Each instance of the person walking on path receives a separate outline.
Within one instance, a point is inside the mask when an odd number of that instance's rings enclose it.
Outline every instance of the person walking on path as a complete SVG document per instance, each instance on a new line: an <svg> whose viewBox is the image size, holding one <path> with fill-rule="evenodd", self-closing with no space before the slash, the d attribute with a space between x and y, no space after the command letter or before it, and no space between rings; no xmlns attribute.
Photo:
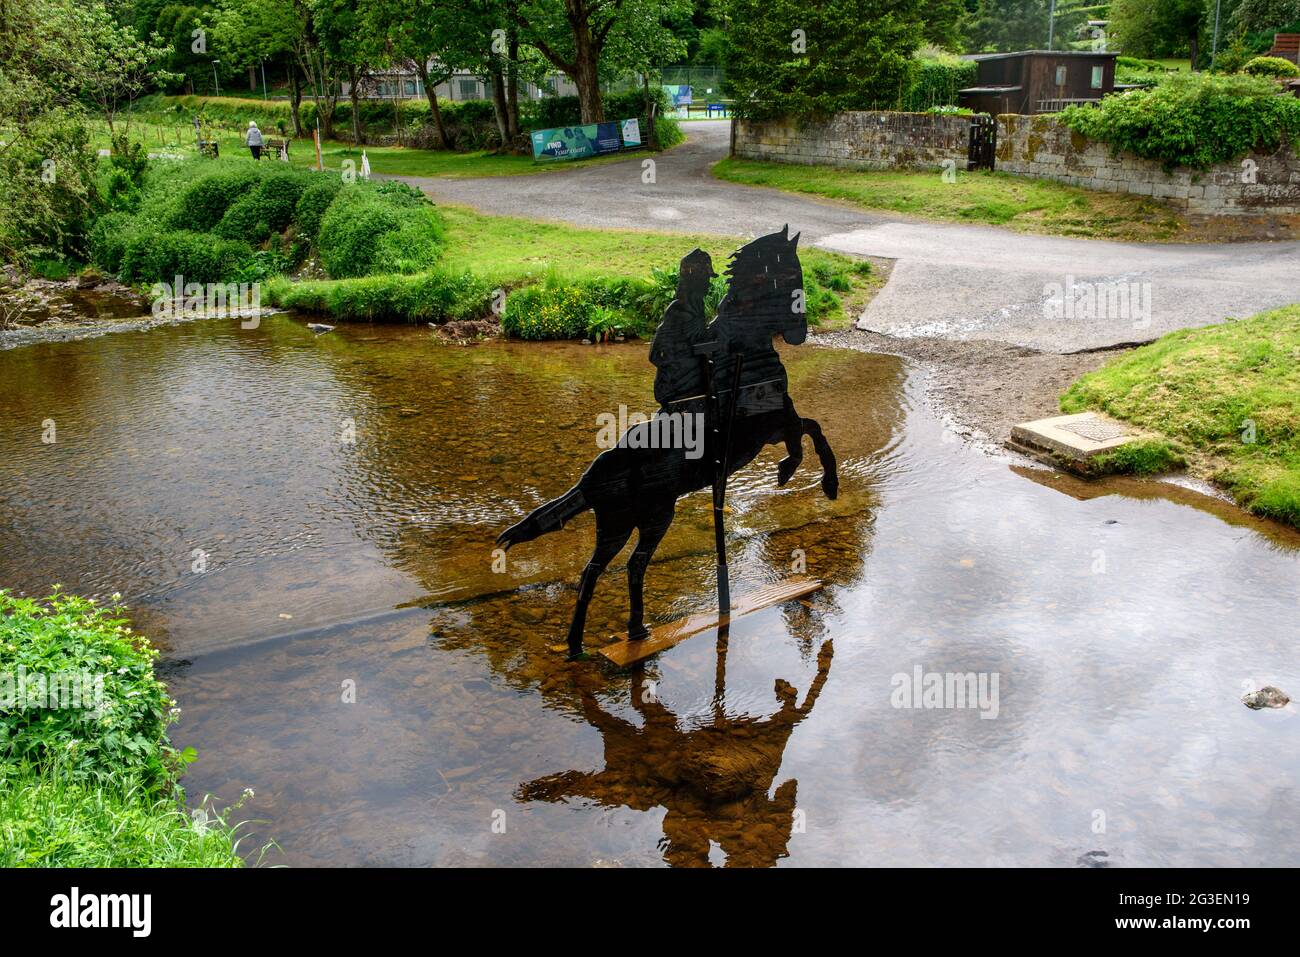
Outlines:
<svg viewBox="0 0 1300 957"><path fill-rule="evenodd" d="M249 121L248 128L246 135L246 141L254 160L259 160L263 144L262 134L255 121Z"/></svg>

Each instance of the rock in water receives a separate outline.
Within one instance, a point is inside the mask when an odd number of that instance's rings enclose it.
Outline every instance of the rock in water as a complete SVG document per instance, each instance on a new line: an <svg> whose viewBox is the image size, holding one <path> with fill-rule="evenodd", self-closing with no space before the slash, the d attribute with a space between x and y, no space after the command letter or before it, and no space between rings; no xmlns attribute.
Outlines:
<svg viewBox="0 0 1300 957"><path fill-rule="evenodd" d="M318 335L332 331L335 327L334 326L320 323L308 323L307 328Z"/></svg>
<svg viewBox="0 0 1300 957"><path fill-rule="evenodd" d="M1266 686L1256 691L1250 692L1243 696L1243 703L1254 711L1265 708L1282 708L1290 702L1289 696L1276 687Z"/></svg>

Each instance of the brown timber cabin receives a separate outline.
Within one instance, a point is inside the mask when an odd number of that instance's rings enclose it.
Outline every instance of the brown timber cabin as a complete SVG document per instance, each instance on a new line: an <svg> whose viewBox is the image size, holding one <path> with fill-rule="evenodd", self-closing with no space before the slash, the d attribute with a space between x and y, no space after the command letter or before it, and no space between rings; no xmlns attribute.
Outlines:
<svg viewBox="0 0 1300 957"><path fill-rule="evenodd" d="M1115 90L1115 70L1118 54L1114 52L1033 50L1009 53L970 56L978 64L977 85L957 92L959 105L980 113L998 114L1002 113L1031 114L1056 112L1069 105L1096 102Z"/></svg>

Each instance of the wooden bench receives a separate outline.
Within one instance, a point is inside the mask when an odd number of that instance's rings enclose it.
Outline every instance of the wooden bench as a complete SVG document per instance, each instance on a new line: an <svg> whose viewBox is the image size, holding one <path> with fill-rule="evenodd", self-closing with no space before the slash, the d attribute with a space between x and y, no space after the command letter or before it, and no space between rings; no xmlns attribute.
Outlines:
<svg viewBox="0 0 1300 957"><path fill-rule="evenodd" d="M279 159L282 149L286 156L287 156L291 140L286 139L267 139L264 141L261 158Z"/></svg>
<svg viewBox="0 0 1300 957"><path fill-rule="evenodd" d="M1275 37L1273 48L1269 51L1268 56L1279 57L1286 59L1294 63L1300 62L1300 33L1277 33Z"/></svg>

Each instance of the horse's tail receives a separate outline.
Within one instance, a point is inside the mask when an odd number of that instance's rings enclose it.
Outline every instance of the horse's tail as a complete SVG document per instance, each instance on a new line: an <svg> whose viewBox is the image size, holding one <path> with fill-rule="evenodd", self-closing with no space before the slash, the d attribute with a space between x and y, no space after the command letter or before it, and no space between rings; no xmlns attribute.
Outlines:
<svg viewBox="0 0 1300 957"><path fill-rule="evenodd" d="M514 545L530 541L550 532L558 530L570 520L591 507L584 497L580 487L576 486L563 495L540 506L519 522L506 530L498 536L496 543L508 549Z"/></svg>

